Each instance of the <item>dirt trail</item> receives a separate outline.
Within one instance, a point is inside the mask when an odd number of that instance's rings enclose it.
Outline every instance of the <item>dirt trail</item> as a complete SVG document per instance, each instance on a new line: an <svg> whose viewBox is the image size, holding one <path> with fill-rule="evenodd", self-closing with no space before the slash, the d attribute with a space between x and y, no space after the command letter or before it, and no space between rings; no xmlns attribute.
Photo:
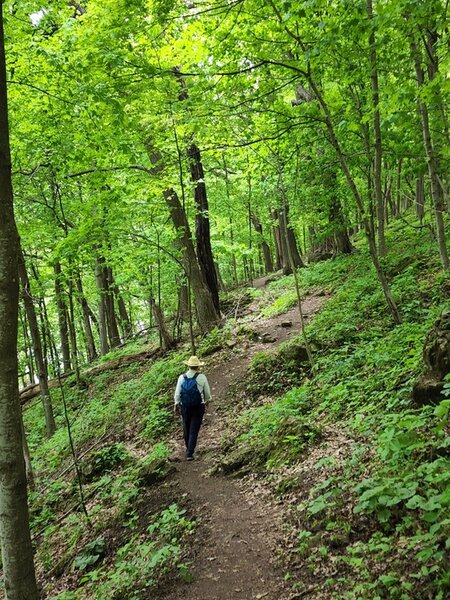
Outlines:
<svg viewBox="0 0 450 600"><path fill-rule="evenodd" d="M196 460L192 462L182 461L184 450L181 438L173 452L177 471L176 478L180 496L186 498L197 507L201 520L198 529L202 544L195 544L197 555L191 556L193 581L189 584L175 584L164 596L166 600L283 600L290 597L284 586L282 574L276 567L276 542L281 534L281 515L273 503L265 502L261 495L253 495L238 481L210 475L209 471L217 455L223 425L221 413L216 408L228 401L228 387L243 375L247 369L252 355L256 352L272 348L290 337L298 334L300 326L298 312L296 308L280 316L269 319L256 318L249 324L259 332L260 340L244 350L234 361L204 368L212 389L212 397L199 438ZM316 312L326 298L311 295L304 302L304 311L306 318ZM281 327L281 322L292 321L292 328Z"/></svg>

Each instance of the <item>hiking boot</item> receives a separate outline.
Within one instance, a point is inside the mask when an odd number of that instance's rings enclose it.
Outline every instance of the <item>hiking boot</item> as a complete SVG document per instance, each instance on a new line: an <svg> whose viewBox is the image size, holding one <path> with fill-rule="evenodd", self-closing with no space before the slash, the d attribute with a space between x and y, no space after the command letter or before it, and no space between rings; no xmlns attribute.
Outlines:
<svg viewBox="0 0 450 600"><path fill-rule="evenodd" d="M186 458L187 461L192 461L194 460L194 456L192 455L187 455Z"/></svg>

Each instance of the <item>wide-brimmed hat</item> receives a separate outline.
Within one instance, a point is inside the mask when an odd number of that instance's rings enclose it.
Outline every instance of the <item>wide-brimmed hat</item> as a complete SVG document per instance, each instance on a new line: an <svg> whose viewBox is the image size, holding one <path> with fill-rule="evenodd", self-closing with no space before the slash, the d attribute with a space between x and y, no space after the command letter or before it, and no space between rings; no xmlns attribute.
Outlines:
<svg viewBox="0 0 450 600"><path fill-rule="evenodd" d="M199 360L197 356L194 355L190 357L188 361L185 361L185 365L186 364L190 367L199 367L204 365L204 363Z"/></svg>

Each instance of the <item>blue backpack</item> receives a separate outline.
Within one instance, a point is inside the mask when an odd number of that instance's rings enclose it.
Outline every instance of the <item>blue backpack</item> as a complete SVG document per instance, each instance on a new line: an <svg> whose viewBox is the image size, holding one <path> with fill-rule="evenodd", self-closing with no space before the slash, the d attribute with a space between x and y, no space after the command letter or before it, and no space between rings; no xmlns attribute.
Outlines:
<svg viewBox="0 0 450 600"><path fill-rule="evenodd" d="M187 407L191 407L198 406L202 404L202 397L200 392L198 389L196 379L199 373L196 373L192 378L188 378L184 373L183 377L183 381L181 385L181 390L180 399L182 406Z"/></svg>

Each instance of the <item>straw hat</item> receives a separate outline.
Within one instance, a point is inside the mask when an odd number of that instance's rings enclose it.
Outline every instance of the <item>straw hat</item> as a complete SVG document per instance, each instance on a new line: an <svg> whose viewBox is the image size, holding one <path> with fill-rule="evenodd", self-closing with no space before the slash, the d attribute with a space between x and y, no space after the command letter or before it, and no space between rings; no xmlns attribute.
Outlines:
<svg viewBox="0 0 450 600"><path fill-rule="evenodd" d="M199 367L204 365L204 363L199 360L197 356L194 355L190 357L188 361L185 361L185 365L186 364L190 367Z"/></svg>

